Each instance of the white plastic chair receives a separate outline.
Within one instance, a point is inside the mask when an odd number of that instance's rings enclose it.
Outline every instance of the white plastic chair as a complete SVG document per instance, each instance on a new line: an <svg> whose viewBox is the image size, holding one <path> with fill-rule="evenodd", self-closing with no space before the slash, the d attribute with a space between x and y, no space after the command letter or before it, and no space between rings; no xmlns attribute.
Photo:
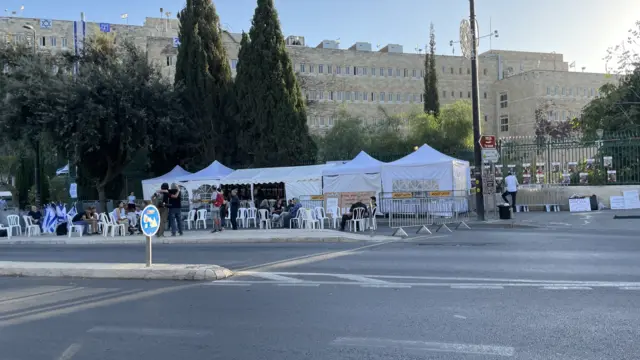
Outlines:
<svg viewBox="0 0 640 360"><path fill-rule="evenodd" d="M290 219L290 225L289 223L290 228L294 228L292 227L295 221L300 229L302 226L302 221L304 217L305 209L303 208L299 208L297 213L295 217Z"/></svg>
<svg viewBox="0 0 640 360"><path fill-rule="evenodd" d="M251 208L247 209L247 214L245 219L246 225L246 227L250 227L250 224L252 220L253 222L253 227L257 227L257 209L254 207L249 207Z"/></svg>
<svg viewBox="0 0 640 360"><path fill-rule="evenodd" d="M10 239L12 235L10 229L10 228L3 226L5 225L0 224L0 230L6 230L7 232L7 238Z"/></svg>
<svg viewBox="0 0 640 360"><path fill-rule="evenodd" d="M108 217L105 213L101 213L97 215L99 220L98 222L98 226L102 235L106 237L109 232L113 232L113 226L110 222L109 218Z"/></svg>
<svg viewBox="0 0 640 360"><path fill-rule="evenodd" d="M23 219L25 223L25 231L28 237L35 236L41 235L41 231L39 225L33 224L32 219L31 217L27 215L23 215Z"/></svg>
<svg viewBox="0 0 640 360"><path fill-rule="evenodd" d="M80 237L82 237L84 229L84 225L74 225L72 220L72 216L68 215L67 216L67 223L68 237L71 237L73 232L77 232L78 233Z"/></svg>
<svg viewBox="0 0 640 360"><path fill-rule="evenodd" d="M236 220L236 223L241 227L242 227L246 228L247 226L246 217L247 219L248 212L246 208L239 208Z"/></svg>
<svg viewBox="0 0 640 360"><path fill-rule="evenodd" d="M184 220L186 224L187 228L187 229L191 230L193 224L195 220L196 210L190 210L188 214L188 215L187 219Z"/></svg>
<svg viewBox="0 0 640 360"><path fill-rule="evenodd" d="M377 206L376 206L374 207L373 208L371 214L369 218L369 225L373 230L377 230L377 222L376 218L377 214Z"/></svg>
<svg viewBox="0 0 640 360"><path fill-rule="evenodd" d="M365 209L363 208L355 208L354 211L352 219L349 220L349 230L355 232L359 229L357 225L359 225L360 231L364 231L364 228L367 223L367 219L365 218L364 217L364 213Z"/></svg>
<svg viewBox="0 0 640 360"><path fill-rule="evenodd" d="M197 219L195 223L195 229L198 229L198 224L202 223L204 229L207 229L206 224L207 210L205 209L201 209L197 211ZM190 214L188 215L191 215L191 211Z"/></svg>
<svg viewBox="0 0 640 360"><path fill-rule="evenodd" d="M312 229L320 228L320 222L318 219L314 218L315 211L313 211L309 209L304 209L303 213L302 224L301 228Z"/></svg>
<svg viewBox="0 0 640 360"><path fill-rule="evenodd" d="M262 229L264 223L264 228L267 229L271 229L271 218L269 214L269 211L265 209L260 209L258 210L259 216L259 228Z"/></svg>
<svg viewBox="0 0 640 360"><path fill-rule="evenodd" d="M323 229L325 228L325 219L328 223L330 220L326 215L325 211L323 207L315 207L314 211L316 218L319 222L320 228Z"/></svg>
<svg viewBox="0 0 640 360"><path fill-rule="evenodd" d="M338 228L340 220L341 220L340 209L339 207L331 207L333 208L328 208L326 214L331 214L330 221L332 221L334 229Z"/></svg>
<svg viewBox="0 0 640 360"><path fill-rule="evenodd" d="M231 218L230 204L227 204L226 209L225 223L225 227L231 227L232 225L230 220Z"/></svg>
<svg viewBox="0 0 640 360"><path fill-rule="evenodd" d="M22 228L20 224L19 216L17 215L8 215L7 218L9 232L13 232L13 229L16 228L18 229L18 235L22 235Z"/></svg>
<svg viewBox="0 0 640 360"><path fill-rule="evenodd" d="M121 224L116 221L114 215L111 213L109 213L109 218L111 226L112 224L111 231L111 236L115 238L115 235L125 236L126 234L126 228L125 224Z"/></svg>

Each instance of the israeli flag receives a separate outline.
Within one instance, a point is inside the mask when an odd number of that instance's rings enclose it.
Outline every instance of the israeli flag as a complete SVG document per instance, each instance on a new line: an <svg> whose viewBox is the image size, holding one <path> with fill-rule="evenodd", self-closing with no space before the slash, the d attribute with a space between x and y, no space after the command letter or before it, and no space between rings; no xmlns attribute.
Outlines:
<svg viewBox="0 0 640 360"><path fill-rule="evenodd" d="M63 167L56 170L56 176L62 175L65 174L69 174L69 164L68 164Z"/></svg>
<svg viewBox="0 0 640 360"><path fill-rule="evenodd" d="M45 215L43 221L43 232L48 233L54 233L57 225L57 217L55 207L56 206L52 204L48 206L47 206L45 210Z"/></svg>
<svg viewBox="0 0 640 360"><path fill-rule="evenodd" d="M72 218L76 216L78 213L75 202L74 204L67 214L69 216Z"/></svg>
<svg viewBox="0 0 640 360"><path fill-rule="evenodd" d="M67 212L66 209L66 205L58 204L56 207L56 214L57 222L58 224L63 223L65 223L67 220L66 216Z"/></svg>

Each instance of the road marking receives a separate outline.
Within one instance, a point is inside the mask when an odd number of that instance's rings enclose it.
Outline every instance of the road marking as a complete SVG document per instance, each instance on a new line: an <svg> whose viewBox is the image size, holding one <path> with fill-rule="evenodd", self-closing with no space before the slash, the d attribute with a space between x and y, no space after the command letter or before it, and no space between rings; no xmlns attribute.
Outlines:
<svg viewBox="0 0 640 360"><path fill-rule="evenodd" d="M59 360L71 360L77 353L81 348L81 344L77 343L74 343L69 346L61 355L58 359Z"/></svg>
<svg viewBox="0 0 640 360"><path fill-rule="evenodd" d="M89 329L86 333L111 334L131 334L143 336L161 336L170 337L197 338L210 336L213 333L203 330L191 330L173 329L151 328L135 328L111 326L100 326Z"/></svg>
<svg viewBox="0 0 640 360"><path fill-rule="evenodd" d="M391 240L363 246L352 249L339 251L332 251L306 255L258 265L253 266L241 269L233 270L238 277L237 273L250 270L263 272L279 268L297 266L317 262L328 260L336 258L355 254L365 249L381 246L386 244L398 242L398 240Z"/></svg>
<svg viewBox="0 0 640 360"><path fill-rule="evenodd" d="M621 290L640 290L640 287L620 287Z"/></svg>
<svg viewBox="0 0 640 360"><path fill-rule="evenodd" d="M362 338L342 337L334 340L330 345L339 346L364 347L379 348L396 348L404 350L442 352L497 356L510 357L514 356L515 350L513 347L486 345L463 344L451 343L433 342L397 340L374 338Z"/></svg>
<svg viewBox="0 0 640 360"><path fill-rule="evenodd" d="M350 280L362 283L375 284L388 284L389 282L372 278L360 275L344 274L334 274L332 276L348 280Z"/></svg>
<svg viewBox="0 0 640 360"><path fill-rule="evenodd" d="M0 300L0 305L3 305L30 300L34 298L45 296L56 295L63 293L82 290L87 288L81 287L74 287L72 288L67 288L56 290L48 291L22 296L11 298L6 298L6 300Z"/></svg>
<svg viewBox="0 0 640 360"><path fill-rule="evenodd" d="M591 287L577 286L545 286L541 288L547 290L592 290L592 288Z"/></svg>
<svg viewBox="0 0 640 360"><path fill-rule="evenodd" d="M247 272L243 272L242 271L241 276L247 276L258 277L263 278L269 280L287 282L303 282L303 280L298 279L284 276L273 273L267 272L257 272L249 271Z"/></svg>
<svg viewBox="0 0 640 360"><path fill-rule="evenodd" d="M411 288L411 286L410 285L398 284L363 284L365 285L360 285L361 287L366 288Z"/></svg>
<svg viewBox="0 0 640 360"><path fill-rule="evenodd" d="M284 287L317 287L321 285L317 283L284 283L282 284L277 284L277 286Z"/></svg>
<svg viewBox="0 0 640 360"><path fill-rule="evenodd" d="M499 285L451 285L450 287L453 289L504 289L504 287Z"/></svg>
<svg viewBox="0 0 640 360"><path fill-rule="evenodd" d="M460 315L455 314L457 315L454 315L454 318L461 319L468 319L464 316Z"/></svg>
<svg viewBox="0 0 640 360"><path fill-rule="evenodd" d="M227 286L249 286L253 284L236 281L213 281L210 283L206 285L210 285Z"/></svg>

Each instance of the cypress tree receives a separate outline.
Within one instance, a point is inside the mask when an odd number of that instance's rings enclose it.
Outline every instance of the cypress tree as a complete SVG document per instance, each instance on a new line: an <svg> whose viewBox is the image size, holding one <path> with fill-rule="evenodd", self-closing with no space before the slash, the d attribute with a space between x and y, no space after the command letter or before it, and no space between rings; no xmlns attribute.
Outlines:
<svg viewBox="0 0 640 360"><path fill-rule="evenodd" d="M306 108L305 101L295 75L292 63L286 51L285 40L281 30L277 12L273 0L258 0L249 34L243 34L235 81L237 105L237 121L241 134L238 139L239 152L248 165L257 166L277 166L296 165L310 160L315 156L317 149L309 133L306 121Z"/></svg>
<svg viewBox="0 0 640 360"><path fill-rule="evenodd" d="M229 61L223 44L219 18L211 0L187 0L184 8L178 15L180 26L178 36L180 41L176 64L175 83L181 94L181 99L187 116L193 123L191 132L197 136L196 143L199 161L203 165L217 159L221 161L230 161L229 156L233 151L230 137L226 134L233 125L229 113L231 104L232 76Z"/></svg>
<svg viewBox="0 0 640 360"><path fill-rule="evenodd" d="M429 53L425 55L425 71L424 84L425 88L424 93L424 111L438 116L440 111L439 96L437 82L437 77L435 55L435 32L433 23L430 24L430 32Z"/></svg>

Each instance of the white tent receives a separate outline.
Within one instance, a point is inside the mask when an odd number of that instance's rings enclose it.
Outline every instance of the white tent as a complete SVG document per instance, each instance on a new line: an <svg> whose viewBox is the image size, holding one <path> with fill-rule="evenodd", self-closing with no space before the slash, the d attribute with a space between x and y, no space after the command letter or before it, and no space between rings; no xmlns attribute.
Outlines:
<svg viewBox="0 0 640 360"><path fill-rule="evenodd" d="M294 197L298 197L308 195L322 195L322 172L325 168L334 166L330 164L289 167L259 168L255 169L241 169L234 172L220 181L222 185L248 185L277 183L281 182L285 184L286 197L290 199Z"/></svg>
<svg viewBox="0 0 640 360"><path fill-rule="evenodd" d="M382 165L382 186L385 192L389 193L394 192L443 191L455 191L457 195L469 189L469 163L446 155L425 144L418 149L405 157Z"/></svg>
<svg viewBox="0 0 640 360"><path fill-rule="evenodd" d="M178 181L183 182L182 186L186 188L189 194L191 194L197 189L204 185L216 186L220 185L220 180L230 174L234 172L234 170L227 167L216 160L207 167L195 173L178 177Z"/></svg>
<svg viewBox="0 0 640 360"><path fill-rule="evenodd" d="M155 178L143 180L142 182L143 194L143 198L149 200L155 191L159 190L162 183L169 183L177 181L178 177L192 174L181 167L177 165L169 172L161 176Z"/></svg>
<svg viewBox="0 0 640 360"><path fill-rule="evenodd" d="M374 191L377 193L381 192L382 187L381 178L381 170L384 163L372 157L362 150L355 158L348 162L341 165L331 167L323 169L323 189L324 193L337 192L367 192Z"/></svg>

